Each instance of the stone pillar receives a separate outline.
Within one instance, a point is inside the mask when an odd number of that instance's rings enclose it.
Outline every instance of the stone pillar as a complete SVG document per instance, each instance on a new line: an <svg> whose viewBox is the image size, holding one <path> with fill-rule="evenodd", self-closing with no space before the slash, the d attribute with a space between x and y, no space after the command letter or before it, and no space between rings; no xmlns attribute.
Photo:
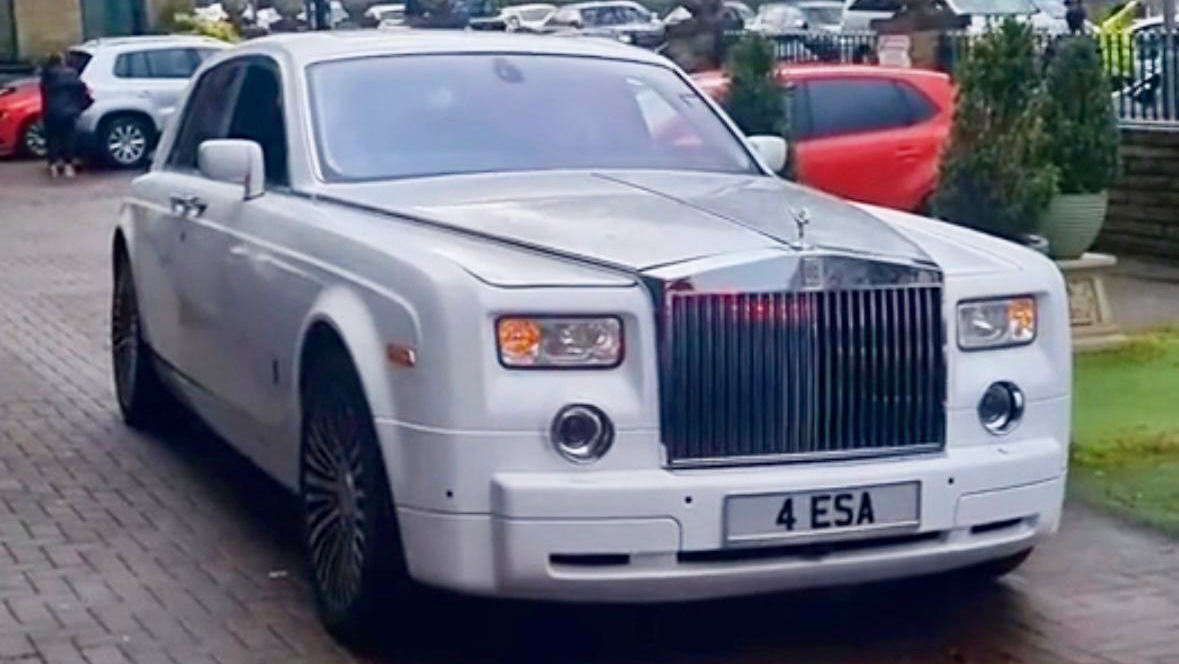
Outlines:
<svg viewBox="0 0 1179 664"><path fill-rule="evenodd" d="M1065 277L1069 303L1069 314L1073 340L1073 348L1075 352L1104 349L1125 343L1127 339L1120 329L1112 313L1104 287L1103 274L1115 267L1117 262L1113 255L1088 252L1078 259L1058 260L1057 263Z"/></svg>
<svg viewBox="0 0 1179 664"><path fill-rule="evenodd" d="M22 58L37 60L56 50L61 50L82 40L81 10L78 0L15 0L13 10L16 27L19 54Z"/></svg>

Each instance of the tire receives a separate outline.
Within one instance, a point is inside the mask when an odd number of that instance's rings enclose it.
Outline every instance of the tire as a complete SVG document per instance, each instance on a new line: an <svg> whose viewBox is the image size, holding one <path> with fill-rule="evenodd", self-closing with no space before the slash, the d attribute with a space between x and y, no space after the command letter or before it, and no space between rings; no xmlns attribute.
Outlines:
<svg viewBox="0 0 1179 664"><path fill-rule="evenodd" d="M159 430L175 423L183 411L158 375L153 354L143 338L134 279L125 256L120 256L116 263L114 290L112 300L110 333L111 337L112 367L117 401L125 423L134 428L145 430Z"/></svg>
<svg viewBox="0 0 1179 664"><path fill-rule="evenodd" d="M376 633L378 615L388 615L390 606L396 606L398 596L409 591L391 493L370 410L356 372L346 351L336 342L321 348L310 360L301 392L303 415L300 467L300 496L305 554L320 617L329 631L342 642L360 646Z"/></svg>
<svg viewBox="0 0 1179 664"><path fill-rule="evenodd" d="M19 149L22 156L38 159L45 158L48 152L47 148L43 122L38 119L26 125L20 133L19 142Z"/></svg>
<svg viewBox="0 0 1179 664"><path fill-rule="evenodd" d="M133 115L120 115L103 121L98 132L98 149L104 161L115 168L130 169L141 168L147 163L154 141L154 129L149 121L141 117Z"/></svg>
<svg viewBox="0 0 1179 664"><path fill-rule="evenodd" d="M982 581L986 581L998 579L1012 572L1022 565L1032 553L1033 548L1029 548L1014 554L1005 557L975 565L964 570L968 575Z"/></svg>

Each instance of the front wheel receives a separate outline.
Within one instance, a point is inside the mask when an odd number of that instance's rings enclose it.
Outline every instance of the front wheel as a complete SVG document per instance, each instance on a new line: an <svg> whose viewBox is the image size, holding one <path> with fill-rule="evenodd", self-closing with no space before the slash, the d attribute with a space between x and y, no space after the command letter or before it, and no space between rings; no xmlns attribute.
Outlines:
<svg viewBox="0 0 1179 664"><path fill-rule="evenodd" d="M390 488L372 417L363 390L347 353L336 344L319 351L308 369L302 392L303 414L300 479L305 551L320 614L328 630L344 642L357 643L371 635L380 611L398 605L398 595L407 588Z"/></svg>
<svg viewBox="0 0 1179 664"><path fill-rule="evenodd" d="M136 116L125 115L104 121L99 132L100 143L105 160L113 166L120 168L139 168L146 164L150 152L154 131L147 120Z"/></svg>

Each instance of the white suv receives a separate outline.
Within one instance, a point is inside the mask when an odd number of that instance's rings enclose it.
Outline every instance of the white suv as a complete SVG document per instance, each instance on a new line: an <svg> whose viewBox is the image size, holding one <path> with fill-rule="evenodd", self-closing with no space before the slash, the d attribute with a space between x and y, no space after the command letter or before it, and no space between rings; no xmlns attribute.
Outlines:
<svg viewBox="0 0 1179 664"><path fill-rule="evenodd" d="M138 167L145 164L167 120L171 115L192 74L203 61L229 45L213 39L194 36L162 36L158 37L130 37L89 41L71 49L68 55L69 64L79 71L82 80L90 90L95 102L79 119L78 129L87 147L92 147L102 159L117 167Z"/></svg>

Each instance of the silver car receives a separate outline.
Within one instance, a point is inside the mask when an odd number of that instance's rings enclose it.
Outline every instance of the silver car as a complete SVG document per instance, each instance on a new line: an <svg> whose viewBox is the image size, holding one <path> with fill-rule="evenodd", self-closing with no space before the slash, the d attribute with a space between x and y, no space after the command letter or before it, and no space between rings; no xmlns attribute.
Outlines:
<svg viewBox="0 0 1179 664"><path fill-rule="evenodd" d="M192 75L204 60L229 46L223 42L198 36L167 36L163 37L131 37L93 40L69 49L67 56L68 63L77 70L95 102L79 119L78 128L85 143L110 165L126 168L139 167L146 163L162 130L171 116Z"/></svg>
<svg viewBox="0 0 1179 664"><path fill-rule="evenodd" d="M112 350L118 401L127 423L147 427L165 423L180 401L300 498L305 553L321 615L333 632L346 638L393 616L408 580L483 595L581 601L687 600L909 576L963 567L991 576L1012 569L1059 524L1068 456L1072 356L1064 281L1052 261L1017 244L900 212L853 205L777 178L787 153L781 137L746 137L684 73L653 53L614 42L481 32L375 31L343 35L303 34L255 40L205 65L147 173L135 181L113 240Z"/></svg>

